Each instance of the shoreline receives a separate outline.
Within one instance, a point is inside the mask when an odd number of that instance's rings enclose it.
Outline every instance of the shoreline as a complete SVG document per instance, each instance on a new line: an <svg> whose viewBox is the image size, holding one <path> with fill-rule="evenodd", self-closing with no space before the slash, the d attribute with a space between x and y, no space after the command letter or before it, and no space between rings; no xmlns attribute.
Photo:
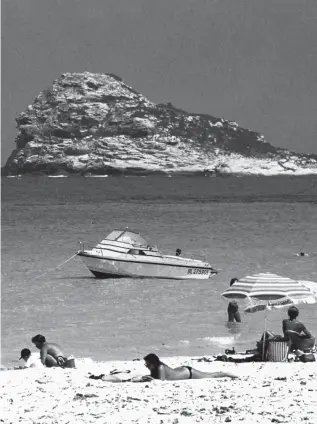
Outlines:
<svg viewBox="0 0 317 424"><path fill-rule="evenodd" d="M136 171L122 170L108 171L104 173L86 173L76 172L72 173L64 172L56 172L50 173L38 171L31 172L27 172L19 174L8 173L2 169L0 174L4 178L40 177L59 178L105 178L144 177L156 177L173 178L178 177L201 178L228 178L263 177L267 178L272 177L308 177L317 175L317 169L313 171L311 169L307 172L274 172L270 173L252 172L218 172L198 170L196 171L174 171L146 170Z"/></svg>
<svg viewBox="0 0 317 424"><path fill-rule="evenodd" d="M202 371L211 372L224 370L236 374L240 379L209 379L174 381L164 381L111 383L100 380L89 379L89 374L109 374L114 368L123 372L117 375L124 379L149 374L142 361L114 361L99 363L78 360L76 369L47 368L43 369L10 370L1 372L1 394L3 409L2 417L6 423L41 423L45 424L60 423L141 423L211 423L218 424L226 422L253 424L258 423L316 423L317 405L317 370L316 363L275 363L271 362L239 363L212 361L212 357L165 357L161 359L170 366L189 365Z"/></svg>

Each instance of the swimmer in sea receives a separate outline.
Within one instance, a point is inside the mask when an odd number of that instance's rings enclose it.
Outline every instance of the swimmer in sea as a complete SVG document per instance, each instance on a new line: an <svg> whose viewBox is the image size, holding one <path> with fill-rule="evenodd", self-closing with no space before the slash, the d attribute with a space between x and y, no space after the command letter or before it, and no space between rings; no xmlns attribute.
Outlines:
<svg viewBox="0 0 317 424"><path fill-rule="evenodd" d="M294 253L295 256L300 257L309 256L309 254L302 251L298 253Z"/></svg>
<svg viewBox="0 0 317 424"><path fill-rule="evenodd" d="M152 379L167 380L185 380L192 379L215 378L224 378L228 377L233 379L238 378L236 375L226 372L214 372L210 373L197 370L189 366L182 366L175 368L171 368L160 360L156 354L151 353L144 357L145 365L150 371Z"/></svg>

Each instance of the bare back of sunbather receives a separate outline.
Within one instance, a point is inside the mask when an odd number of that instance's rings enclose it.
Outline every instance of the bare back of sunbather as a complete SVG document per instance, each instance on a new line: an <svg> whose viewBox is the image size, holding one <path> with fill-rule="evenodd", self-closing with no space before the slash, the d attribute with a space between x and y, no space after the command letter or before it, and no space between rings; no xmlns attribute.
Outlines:
<svg viewBox="0 0 317 424"><path fill-rule="evenodd" d="M230 373L224 372L203 372L189 366L182 366L175 368L171 368L165 364L161 364L158 369L158 373L159 379L164 380L185 380L192 379L215 378L222 378L227 377L232 378L236 378L238 377Z"/></svg>
<svg viewBox="0 0 317 424"><path fill-rule="evenodd" d="M284 335L289 337L293 339L296 338L310 338L312 337L311 333L307 330L304 324L296 320L284 319L282 323Z"/></svg>

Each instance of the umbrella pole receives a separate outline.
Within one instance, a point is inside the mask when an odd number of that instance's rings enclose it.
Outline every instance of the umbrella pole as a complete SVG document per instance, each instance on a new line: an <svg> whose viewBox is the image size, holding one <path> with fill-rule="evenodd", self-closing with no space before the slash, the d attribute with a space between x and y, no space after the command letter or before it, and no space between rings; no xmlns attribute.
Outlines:
<svg viewBox="0 0 317 424"><path fill-rule="evenodd" d="M264 333L263 338L262 355L262 361L266 360L265 359L265 349L266 333L267 324L266 319L266 311L267 309L265 308L264 325Z"/></svg>

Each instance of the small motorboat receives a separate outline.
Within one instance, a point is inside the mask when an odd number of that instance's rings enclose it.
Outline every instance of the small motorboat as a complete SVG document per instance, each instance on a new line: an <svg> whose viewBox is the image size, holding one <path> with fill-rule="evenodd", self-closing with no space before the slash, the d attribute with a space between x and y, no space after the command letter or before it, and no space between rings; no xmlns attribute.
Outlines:
<svg viewBox="0 0 317 424"><path fill-rule="evenodd" d="M150 245L147 242L139 233L126 229L123 230L117 229L111 232L108 236L94 247L86 250L82 242L77 253L82 259L88 268L96 278L113 278L124 277L147 278L182 279L207 279L218 272L208 263L197 259L185 258L181 256L181 250L177 249L175 255L166 255L160 252L156 246Z"/></svg>

